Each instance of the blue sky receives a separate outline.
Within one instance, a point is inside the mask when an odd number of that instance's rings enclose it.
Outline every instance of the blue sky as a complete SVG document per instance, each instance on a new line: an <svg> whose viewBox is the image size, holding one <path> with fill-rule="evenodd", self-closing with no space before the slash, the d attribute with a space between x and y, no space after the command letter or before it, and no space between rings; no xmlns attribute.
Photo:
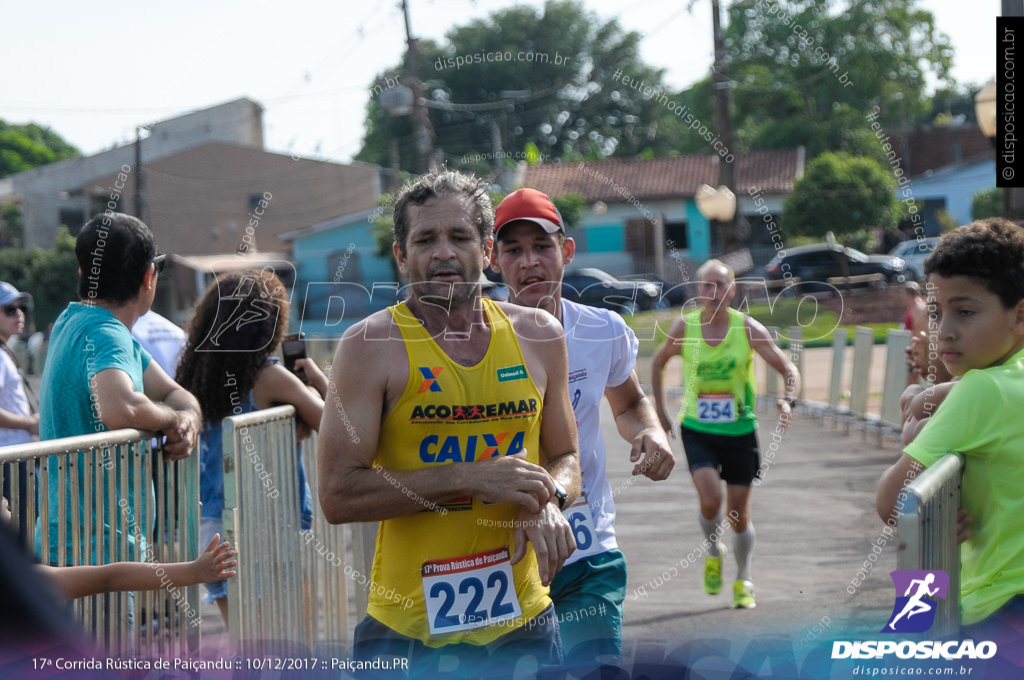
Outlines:
<svg viewBox="0 0 1024 680"><path fill-rule="evenodd" d="M4 8L5 34L0 49L5 67L0 70L0 118L17 124L32 121L48 125L88 154L134 139L134 126L245 96L264 104L266 148L346 161L359 149L369 88L375 75L399 63L405 47L403 20L397 1L301 0L286 3L251 0L184 0L174 3L142 3L118 0L97 4L60 0L49 3L23 2ZM603 19L617 17L623 26L643 34L642 55L646 62L666 70L669 86L681 89L706 75L712 62L710 0L698 0L690 14L684 0L585 0L585 6ZM938 27L950 36L956 49L955 77L962 82L983 83L995 74L995 17L999 10L999 0L983 0L978 11L967 11L959 0L927 0L922 4L936 15ZM440 41L450 27L516 4L507 0L410 0L413 35ZM542 7L542 0L519 3Z"/></svg>

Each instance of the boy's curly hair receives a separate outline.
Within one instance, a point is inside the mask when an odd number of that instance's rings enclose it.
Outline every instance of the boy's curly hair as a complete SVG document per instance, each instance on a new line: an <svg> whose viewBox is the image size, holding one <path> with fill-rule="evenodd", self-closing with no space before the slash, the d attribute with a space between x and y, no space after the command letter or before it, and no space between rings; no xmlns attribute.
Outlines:
<svg viewBox="0 0 1024 680"><path fill-rule="evenodd" d="M999 297L1005 308L1011 308L1024 298L1024 228L1004 218L991 218L975 221L943 235L924 264L925 275L937 274L944 277L965 276L981 285Z"/></svg>

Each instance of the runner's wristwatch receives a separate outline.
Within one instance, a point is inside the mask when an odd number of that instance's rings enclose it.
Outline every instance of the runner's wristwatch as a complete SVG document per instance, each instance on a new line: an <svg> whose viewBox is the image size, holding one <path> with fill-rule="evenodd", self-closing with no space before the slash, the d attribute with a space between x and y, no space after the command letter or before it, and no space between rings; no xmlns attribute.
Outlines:
<svg viewBox="0 0 1024 680"><path fill-rule="evenodd" d="M557 480L553 480L555 485L555 497L557 498L559 509L564 510L568 499L567 490Z"/></svg>
<svg viewBox="0 0 1024 680"><path fill-rule="evenodd" d="M794 408L796 404L796 398L791 396L785 396L780 398L787 403L791 408Z"/></svg>

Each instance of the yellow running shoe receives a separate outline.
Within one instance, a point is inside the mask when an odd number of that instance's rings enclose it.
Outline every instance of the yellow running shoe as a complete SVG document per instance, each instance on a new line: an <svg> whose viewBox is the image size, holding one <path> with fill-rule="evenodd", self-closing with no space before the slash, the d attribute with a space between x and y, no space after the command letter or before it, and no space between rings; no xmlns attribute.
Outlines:
<svg viewBox="0 0 1024 680"><path fill-rule="evenodd" d="M753 583L748 580L737 580L733 586L734 593L733 606L736 608L756 608Z"/></svg>
<svg viewBox="0 0 1024 680"><path fill-rule="evenodd" d="M722 548L718 557L708 556L706 558L704 572L704 589L708 594L715 595L721 591L723 585L722 574L722 569L725 553L724 547Z"/></svg>

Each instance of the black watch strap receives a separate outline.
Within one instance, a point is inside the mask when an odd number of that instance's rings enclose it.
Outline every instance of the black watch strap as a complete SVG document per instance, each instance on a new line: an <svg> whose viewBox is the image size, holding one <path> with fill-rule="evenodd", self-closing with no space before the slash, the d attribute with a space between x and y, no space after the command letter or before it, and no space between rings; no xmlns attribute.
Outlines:
<svg viewBox="0 0 1024 680"><path fill-rule="evenodd" d="M567 490L555 479L555 496L558 502L559 509L564 510L568 499Z"/></svg>

